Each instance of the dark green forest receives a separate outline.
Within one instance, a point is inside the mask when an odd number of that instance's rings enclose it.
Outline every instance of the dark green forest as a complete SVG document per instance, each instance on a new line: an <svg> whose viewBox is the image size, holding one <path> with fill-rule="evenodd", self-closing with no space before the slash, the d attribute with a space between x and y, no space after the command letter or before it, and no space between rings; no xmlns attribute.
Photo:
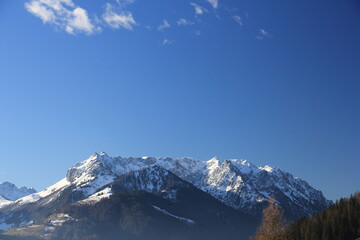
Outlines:
<svg viewBox="0 0 360 240"><path fill-rule="evenodd" d="M311 218L302 218L290 226L288 234L288 239L291 240L354 240L360 238L360 194L359 192L347 198L342 198L332 205L323 211Z"/></svg>

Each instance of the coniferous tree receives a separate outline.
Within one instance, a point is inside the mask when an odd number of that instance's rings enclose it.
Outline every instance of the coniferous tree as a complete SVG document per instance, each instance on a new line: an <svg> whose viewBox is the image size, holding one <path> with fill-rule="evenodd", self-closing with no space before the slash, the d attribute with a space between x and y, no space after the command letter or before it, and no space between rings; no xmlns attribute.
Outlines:
<svg viewBox="0 0 360 240"><path fill-rule="evenodd" d="M322 212L309 219L304 218L299 220L290 227L288 231L288 240L293 240L352 240L360 238L360 193L353 194L347 199L340 199L333 205L326 209Z"/></svg>

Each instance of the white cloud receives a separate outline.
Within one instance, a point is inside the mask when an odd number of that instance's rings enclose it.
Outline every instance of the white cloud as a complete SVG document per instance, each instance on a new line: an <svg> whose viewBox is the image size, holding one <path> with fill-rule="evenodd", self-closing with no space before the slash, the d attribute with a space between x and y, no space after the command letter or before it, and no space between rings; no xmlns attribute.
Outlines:
<svg viewBox="0 0 360 240"><path fill-rule="evenodd" d="M194 30L194 34L197 36L200 36L201 35L201 31L200 30L196 30L195 32Z"/></svg>
<svg viewBox="0 0 360 240"><path fill-rule="evenodd" d="M116 0L116 2L119 6L123 8L127 6L125 5L131 4L135 2L135 0Z"/></svg>
<svg viewBox="0 0 360 240"><path fill-rule="evenodd" d="M72 34L76 33L73 31L79 30L87 33L90 34L94 31L94 27L91 23L89 17L88 19L87 11L81 8L78 7L73 10L73 18L69 19L68 23L67 28L72 28L71 34L72 32Z"/></svg>
<svg viewBox="0 0 360 240"><path fill-rule="evenodd" d="M206 10L206 9L201 6L197 4L192 2L192 3L189 4L194 7L195 13L195 15L201 15L208 10Z"/></svg>
<svg viewBox="0 0 360 240"><path fill-rule="evenodd" d="M261 40L265 38L271 38L272 36L270 33L263 29L259 29L257 36L255 38L259 40Z"/></svg>
<svg viewBox="0 0 360 240"><path fill-rule="evenodd" d="M233 16L234 21L236 22L241 26L243 26L243 20L240 16L236 15L237 16Z"/></svg>
<svg viewBox="0 0 360 240"><path fill-rule="evenodd" d="M162 31L167 28L170 28L171 26L168 22L167 20L163 20L162 25L161 23L158 27L158 31Z"/></svg>
<svg viewBox="0 0 360 240"><path fill-rule="evenodd" d="M30 12L41 19L42 19L43 23L52 22L55 20L55 13L50 9L40 4L41 3L37 1L33 1L33 2L26 3L25 6L29 12Z"/></svg>
<svg viewBox="0 0 360 240"><path fill-rule="evenodd" d="M207 0L212 6L213 8L217 8L218 6L218 0Z"/></svg>
<svg viewBox="0 0 360 240"><path fill-rule="evenodd" d="M177 21L177 25L182 26L190 25L194 24L194 23L183 18L181 18Z"/></svg>
<svg viewBox="0 0 360 240"><path fill-rule="evenodd" d="M162 43L164 45L172 45L174 42L174 40L170 40L166 38L165 38Z"/></svg>
<svg viewBox="0 0 360 240"><path fill-rule="evenodd" d="M106 23L112 28L116 29L123 28L128 30L132 30L133 26L137 25L137 24L133 17L131 12L126 11L122 11L117 13L114 8L111 4L107 4L106 7L104 15L103 13L103 18Z"/></svg>
<svg viewBox="0 0 360 240"><path fill-rule="evenodd" d="M88 34L92 34L96 32L101 30L101 28L95 26L89 18L86 10L77 6L70 0L31 0L25 3L25 7L27 11L39 18L45 23L51 24L57 28L62 29L71 34L82 33Z"/></svg>

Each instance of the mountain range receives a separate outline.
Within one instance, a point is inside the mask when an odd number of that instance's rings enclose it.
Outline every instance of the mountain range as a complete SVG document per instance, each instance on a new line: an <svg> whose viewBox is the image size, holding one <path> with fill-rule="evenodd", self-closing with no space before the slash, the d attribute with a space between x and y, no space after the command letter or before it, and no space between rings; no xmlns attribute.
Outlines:
<svg viewBox="0 0 360 240"><path fill-rule="evenodd" d="M2 182L4 183L0 183L0 202L9 201L14 201L18 199L36 192L36 190L32 188L22 187L18 188L15 184L8 182Z"/></svg>
<svg viewBox="0 0 360 240"><path fill-rule="evenodd" d="M258 167L247 161L234 159L222 160L215 158L205 161L188 158L161 158L143 157L135 158L111 157L104 153L95 153L85 160L76 164L68 170L64 179L40 192L0 203L0 223L3 229L16 227L16 233L22 232L26 235L31 228L40 239L91 239L90 235L97 239L112 239L116 236L122 236L126 239L162 239L216 239L227 234L227 239L245 239L254 231L269 198L274 198L284 210L286 218L290 221L317 213L331 204L320 191L313 188L305 181L277 168L268 166Z"/></svg>

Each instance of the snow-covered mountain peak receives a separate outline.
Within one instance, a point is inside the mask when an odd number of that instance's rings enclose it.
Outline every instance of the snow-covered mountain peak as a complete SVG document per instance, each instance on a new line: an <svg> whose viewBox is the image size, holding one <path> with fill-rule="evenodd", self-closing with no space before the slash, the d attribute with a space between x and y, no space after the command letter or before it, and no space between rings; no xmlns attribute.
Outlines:
<svg viewBox="0 0 360 240"><path fill-rule="evenodd" d="M14 201L18 199L27 195L29 195L36 192L36 190L32 188L22 187L18 188L15 184L8 182L2 182L4 183L0 183L0 196L1 196L5 199L10 201Z"/></svg>
<svg viewBox="0 0 360 240"><path fill-rule="evenodd" d="M180 178L173 173L157 165L152 165L141 169L124 174L119 177L113 182L109 184L114 192L121 191L147 191L145 192L160 194L162 197L176 201L177 189L182 188L189 188L194 186Z"/></svg>
<svg viewBox="0 0 360 240"><path fill-rule="evenodd" d="M100 155L103 156L108 156L105 152L101 152Z"/></svg>
<svg viewBox="0 0 360 240"><path fill-rule="evenodd" d="M277 170L275 168L268 165L263 166L257 167L261 170L262 170L266 171L270 173L274 171L275 170Z"/></svg>
<svg viewBox="0 0 360 240"><path fill-rule="evenodd" d="M208 162L222 162L223 160L216 156L214 156L214 157L207 161Z"/></svg>
<svg viewBox="0 0 360 240"><path fill-rule="evenodd" d="M206 168L210 170L211 170L220 166L223 161L221 160L217 157L214 157L210 159L211 160L206 161Z"/></svg>
<svg viewBox="0 0 360 240"><path fill-rule="evenodd" d="M120 159L114 158L109 157L106 153L103 152L99 154L95 153L93 154L87 159L74 165L73 167L69 169L67 173L67 180L78 185L94 180L98 174L104 175L105 174L111 175L115 174L114 172L119 165L115 161Z"/></svg>
<svg viewBox="0 0 360 240"><path fill-rule="evenodd" d="M35 189L31 187L26 187L24 186L19 188L14 184L7 181L0 183L0 185L4 188L17 188L21 190L24 190L35 191Z"/></svg>
<svg viewBox="0 0 360 240"><path fill-rule="evenodd" d="M230 163L240 171L241 173L246 174L251 174L249 173L258 174L262 172L273 173L280 171L279 172L285 173L285 172L275 167L269 166L270 165L261 166L257 166L249 161L244 159L230 159L224 161Z"/></svg>
<svg viewBox="0 0 360 240"><path fill-rule="evenodd" d="M18 200L16 203L22 204L39 200L43 198L54 199L53 195L68 188L75 194L73 200L77 201L92 196L107 185L111 185L118 180L131 189L145 190L151 192L161 190L166 182L175 182L171 174L190 183L199 189L208 193L220 201L233 208L255 215L260 214L270 196L275 196L282 206L286 206L288 214L292 217L297 217L312 214L325 207L330 203L324 197L321 192L313 188L305 181L277 168L267 166L259 167L244 159L229 159L223 160L215 157L207 161L202 161L191 158L174 158L166 157L162 158L146 157L111 157L104 152L93 154L85 160L76 164L68 170L66 178L48 189Z"/></svg>
<svg viewBox="0 0 360 240"><path fill-rule="evenodd" d="M127 158L117 157L111 157L103 152L99 154L95 153L84 161L77 164L68 171L67 177L68 181L72 182L78 188L85 189L86 194L91 194L95 192L97 188L114 181L118 177L129 172L143 169L150 166L158 166L172 172L181 178L191 183L229 205L236 208L245 209L257 202L261 199L266 200L272 195L278 192L283 192L286 196L299 205L303 204L296 200L301 198L305 201L314 197L321 199L322 203L326 202L321 193L312 188L304 181L294 177L290 174L281 170L267 165L259 167L244 159L233 159L223 160L215 157L207 161L202 161L191 158L177 158L131 157Z"/></svg>
<svg viewBox="0 0 360 240"><path fill-rule="evenodd" d="M236 163L242 165L242 166L247 167L251 169L257 168L258 167L247 160L243 159L232 159L234 160L230 160L234 163Z"/></svg>
<svg viewBox="0 0 360 240"><path fill-rule="evenodd" d="M93 160L91 161L97 160L101 161L105 160L105 161L112 157L110 157L104 152L98 153L96 152L94 153L84 161L83 161L80 163L87 161L87 160L89 161Z"/></svg>
<svg viewBox="0 0 360 240"><path fill-rule="evenodd" d="M253 172L258 170L256 165L253 164L247 160L241 159L231 159L229 160L225 160L228 162L233 166L239 170L240 172L245 173Z"/></svg>

